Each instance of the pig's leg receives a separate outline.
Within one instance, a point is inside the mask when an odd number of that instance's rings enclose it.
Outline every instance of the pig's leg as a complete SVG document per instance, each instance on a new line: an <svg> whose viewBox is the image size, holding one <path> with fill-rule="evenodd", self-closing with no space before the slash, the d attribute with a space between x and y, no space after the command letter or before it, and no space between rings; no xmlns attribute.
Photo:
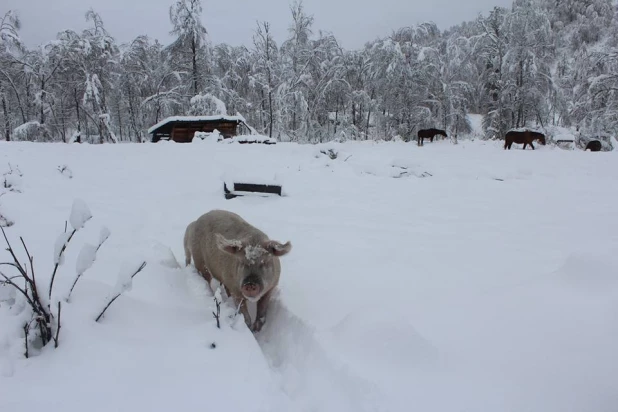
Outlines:
<svg viewBox="0 0 618 412"><path fill-rule="evenodd" d="M186 260L185 258L186 266L189 266L191 262L191 253L188 247L185 246L185 254Z"/></svg>
<svg viewBox="0 0 618 412"><path fill-rule="evenodd" d="M194 265L198 272L205 278L209 285L212 279L212 276L206 265L204 260L202 256L201 257L199 253L198 254L194 254L193 257Z"/></svg>
<svg viewBox="0 0 618 412"><path fill-rule="evenodd" d="M271 297L274 289L270 289L267 293L263 295L257 303L256 319L253 326L253 332L259 332L264 325Z"/></svg>
<svg viewBox="0 0 618 412"><path fill-rule="evenodd" d="M186 231L184 236L183 243L185 254L185 258L186 266L189 266L191 262L191 257L190 242L191 239L190 232L191 225L189 225Z"/></svg>

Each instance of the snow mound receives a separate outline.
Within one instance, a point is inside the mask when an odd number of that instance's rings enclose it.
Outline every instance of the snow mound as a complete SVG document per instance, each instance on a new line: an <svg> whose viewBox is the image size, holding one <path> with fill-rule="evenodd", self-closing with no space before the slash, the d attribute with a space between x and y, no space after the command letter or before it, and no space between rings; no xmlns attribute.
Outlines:
<svg viewBox="0 0 618 412"><path fill-rule="evenodd" d="M194 137L192 140L192 143L215 143L223 140L223 137L219 131L216 129L212 132L195 132Z"/></svg>
<svg viewBox="0 0 618 412"><path fill-rule="evenodd" d="M168 268L175 269L181 267L173 252L170 247L158 242L152 247L152 254L148 260Z"/></svg>
<svg viewBox="0 0 618 412"><path fill-rule="evenodd" d="M605 295L618 292L618 261L611 253L572 253L565 261L563 265L559 268L557 272L560 278L568 285L583 293L587 293L597 295Z"/></svg>
<svg viewBox="0 0 618 412"><path fill-rule="evenodd" d="M346 348L345 357L354 365L365 364L365 366L377 370L384 374L393 373L397 371L408 371L412 369L435 361L438 354L437 349L414 329L405 318L394 313L386 313L376 308L368 308L368 310L350 314L331 329L333 335L341 349Z"/></svg>
<svg viewBox="0 0 618 412"><path fill-rule="evenodd" d="M253 144L255 143L260 144L273 145L277 143L276 139L267 136L256 134L249 135L240 135L229 138L223 139L222 142L230 144L234 143L245 144Z"/></svg>

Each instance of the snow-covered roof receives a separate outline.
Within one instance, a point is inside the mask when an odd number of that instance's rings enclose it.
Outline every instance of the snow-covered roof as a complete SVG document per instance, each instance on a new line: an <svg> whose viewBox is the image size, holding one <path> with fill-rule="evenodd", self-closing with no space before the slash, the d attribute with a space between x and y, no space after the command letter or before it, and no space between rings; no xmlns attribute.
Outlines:
<svg viewBox="0 0 618 412"><path fill-rule="evenodd" d="M211 115L209 116L172 116L164 119L158 123L149 128L148 131L149 134L153 133L154 131L168 123L173 122L184 122L207 121L223 121L240 122L244 122L244 118L241 116L212 115Z"/></svg>

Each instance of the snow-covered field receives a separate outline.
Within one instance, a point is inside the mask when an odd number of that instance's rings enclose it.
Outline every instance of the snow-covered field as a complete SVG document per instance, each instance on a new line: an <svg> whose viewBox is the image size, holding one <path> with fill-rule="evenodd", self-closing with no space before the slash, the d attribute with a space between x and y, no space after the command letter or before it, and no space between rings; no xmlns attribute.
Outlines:
<svg viewBox="0 0 618 412"><path fill-rule="evenodd" d="M22 235L34 257L39 284L47 285L53 266L54 246L76 198L85 201L93 216L71 242L55 283L56 299L62 299L76 275L77 256L85 242L96 245L103 226L112 232L63 308L59 348L50 345L40 354L24 360L20 307L0 307L0 411L261 411L336 411L615 412L618 404L618 193L616 187L618 160L614 152L595 153L539 147L535 151L503 150L500 142L463 141L456 145L440 141L419 147L412 143L353 143L318 145L160 144L85 145L0 143L0 173L18 166L23 176L9 175L15 191L0 197L0 212L16 223L5 231L16 248ZM280 292L263 330L254 337L238 319L231 320L232 306L223 306L221 330L216 328L212 293L191 267L175 267L175 261L184 262L182 239L187 224L214 207L235 211L276 240L293 242L292 252L282 258ZM222 181L236 175L250 176L257 181L276 180L283 184L285 197L223 199ZM144 260L149 264L134 280L131 289L111 306L100 322L93 322L120 274ZM335 160L319 152L331 148L339 153ZM73 177L57 169L67 164ZM10 260L2 250L0 261Z"/></svg>

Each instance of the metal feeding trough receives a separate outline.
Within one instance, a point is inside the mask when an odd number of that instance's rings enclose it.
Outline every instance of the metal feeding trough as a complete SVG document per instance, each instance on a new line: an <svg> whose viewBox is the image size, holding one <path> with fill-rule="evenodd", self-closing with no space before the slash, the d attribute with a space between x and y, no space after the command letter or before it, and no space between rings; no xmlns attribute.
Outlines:
<svg viewBox="0 0 618 412"><path fill-rule="evenodd" d="M282 196L282 185L268 184L244 183L231 183L229 186L232 186L230 191L230 189L227 182L224 182L224 195L226 199L231 199L240 196L258 196L263 197Z"/></svg>

